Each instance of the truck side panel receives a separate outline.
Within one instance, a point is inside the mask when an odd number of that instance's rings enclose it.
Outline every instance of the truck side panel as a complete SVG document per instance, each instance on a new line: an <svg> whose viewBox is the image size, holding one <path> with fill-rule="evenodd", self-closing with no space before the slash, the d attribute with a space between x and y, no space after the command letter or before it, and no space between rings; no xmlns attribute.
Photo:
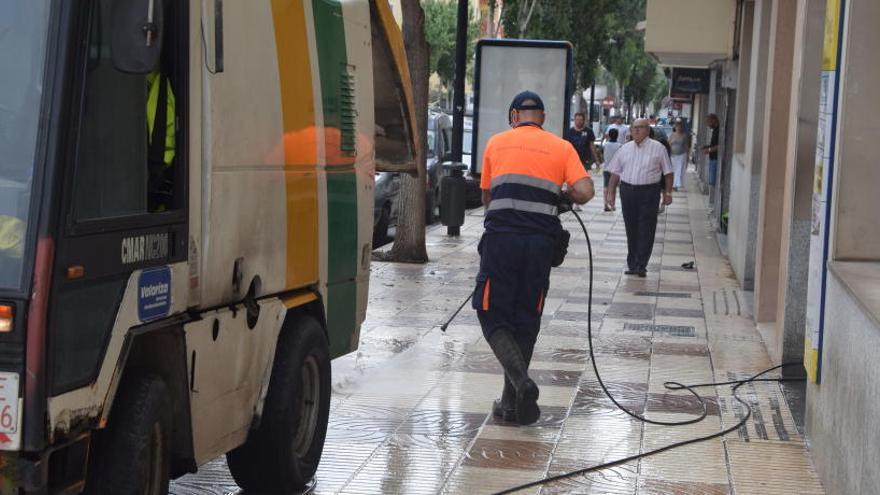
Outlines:
<svg viewBox="0 0 880 495"><path fill-rule="evenodd" d="M277 293L287 288L287 198L283 136L283 113L276 42L273 32L273 12L268 1L253 2L227 2L223 4L224 72L204 75L203 88L207 105L200 117L210 130L209 139L202 143L204 149L202 202L203 214L202 237L201 306L210 307L241 299L254 277L261 278L261 294ZM237 261L243 275L237 291L233 284L233 274ZM208 66L215 62L209 57Z"/></svg>

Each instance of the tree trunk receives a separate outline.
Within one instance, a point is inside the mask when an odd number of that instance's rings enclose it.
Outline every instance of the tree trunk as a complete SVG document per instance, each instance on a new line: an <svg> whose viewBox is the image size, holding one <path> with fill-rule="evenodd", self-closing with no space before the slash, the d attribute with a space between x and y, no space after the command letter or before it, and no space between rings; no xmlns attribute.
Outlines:
<svg viewBox="0 0 880 495"><path fill-rule="evenodd" d="M491 34L491 37L496 38L500 38L503 25L502 19L504 14L505 6L503 3L500 6L496 7L498 10L497 16L498 21L494 24L494 30ZM494 4L497 0L490 0L490 2ZM496 17L493 17L493 23L496 18Z"/></svg>
<svg viewBox="0 0 880 495"><path fill-rule="evenodd" d="M425 239L426 159L426 135L428 100L429 50L425 34L425 16L419 0L402 0L403 36L407 59L412 79L416 119L415 140L417 147L415 154L417 166L417 176L401 174L398 221L394 243L387 259L391 261L423 263L428 260Z"/></svg>
<svg viewBox="0 0 880 495"><path fill-rule="evenodd" d="M494 38L496 33L495 26L495 18L496 0L488 0L488 8L487 31L487 37Z"/></svg>
<svg viewBox="0 0 880 495"><path fill-rule="evenodd" d="M520 9L518 22L519 26L519 38L525 38L530 20L537 2L537 0L524 0L520 5Z"/></svg>

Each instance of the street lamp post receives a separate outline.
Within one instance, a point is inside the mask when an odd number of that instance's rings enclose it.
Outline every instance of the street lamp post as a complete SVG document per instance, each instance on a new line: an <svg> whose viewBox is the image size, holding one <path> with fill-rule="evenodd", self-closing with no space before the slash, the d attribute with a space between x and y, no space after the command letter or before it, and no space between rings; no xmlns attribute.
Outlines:
<svg viewBox="0 0 880 495"><path fill-rule="evenodd" d="M458 7L456 37L455 75L453 93L453 125L452 148L452 161L461 163L462 159L463 147L463 129L465 106L465 92L466 54L468 23L468 0L458 0Z"/></svg>

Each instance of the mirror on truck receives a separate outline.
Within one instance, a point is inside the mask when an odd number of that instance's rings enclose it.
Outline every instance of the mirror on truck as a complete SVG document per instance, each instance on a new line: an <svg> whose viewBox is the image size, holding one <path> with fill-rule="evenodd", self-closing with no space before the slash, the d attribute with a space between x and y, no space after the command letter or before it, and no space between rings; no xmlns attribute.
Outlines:
<svg viewBox="0 0 880 495"><path fill-rule="evenodd" d="M111 51L113 63L117 70L128 73L137 74L148 74L157 67L160 57L162 47L163 21L163 0L115 0L112 7Z"/></svg>

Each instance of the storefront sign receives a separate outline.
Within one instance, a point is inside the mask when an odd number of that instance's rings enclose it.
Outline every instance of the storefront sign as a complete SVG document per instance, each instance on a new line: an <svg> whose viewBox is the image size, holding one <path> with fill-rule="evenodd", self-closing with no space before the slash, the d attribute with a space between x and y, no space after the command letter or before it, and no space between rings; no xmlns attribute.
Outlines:
<svg viewBox="0 0 880 495"><path fill-rule="evenodd" d="M672 73L672 82L671 93L674 94L680 93L685 94L708 94L710 90L711 75L708 69L673 68Z"/></svg>

